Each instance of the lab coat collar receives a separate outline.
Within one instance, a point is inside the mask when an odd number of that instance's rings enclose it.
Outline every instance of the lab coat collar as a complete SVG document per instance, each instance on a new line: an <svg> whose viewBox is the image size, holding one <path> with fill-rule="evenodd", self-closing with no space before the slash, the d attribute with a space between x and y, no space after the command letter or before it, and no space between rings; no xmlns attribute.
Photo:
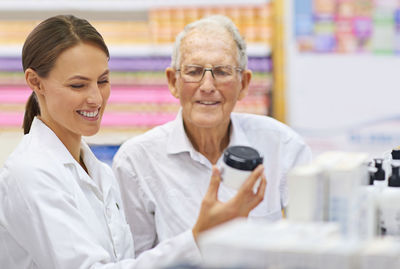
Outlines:
<svg viewBox="0 0 400 269"><path fill-rule="evenodd" d="M103 174L106 169L99 169L103 164L95 156L85 141L81 140L81 152L83 160L88 170L89 176L76 160L72 156L66 147L51 129L42 121L39 118L35 117L32 123L29 135L40 144L46 144L40 147L49 149L54 157L65 165L70 165L74 166L79 176L80 180L90 185L94 189L96 194L102 198L107 197L112 186L112 180L101 180L106 177L112 178L112 174Z"/></svg>
<svg viewBox="0 0 400 269"><path fill-rule="evenodd" d="M85 164L88 171L88 175L83 169L79 169L80 178L85 181L90 185L95 186L94 189L99 188L103 200L105 203L107 198L112 187L113 174L111 174L109 169L100 169L101 167L106 165L98 160L85 141L81 140L81 152L82 158ZM99 195L98 193L95 194Z"/></svg>
<svg viewBox="0 0 400 269"><path fill-rule="evenodd" d="M39 118L35 117L33 121L28 135L31 136L34 141L35 139L37 144L45 144L41 147L44 149L50 149L53 155L60 161L64 164L76 163L75 159L72 156L68 150L65 146L53 131L42 121Z"/></svg>

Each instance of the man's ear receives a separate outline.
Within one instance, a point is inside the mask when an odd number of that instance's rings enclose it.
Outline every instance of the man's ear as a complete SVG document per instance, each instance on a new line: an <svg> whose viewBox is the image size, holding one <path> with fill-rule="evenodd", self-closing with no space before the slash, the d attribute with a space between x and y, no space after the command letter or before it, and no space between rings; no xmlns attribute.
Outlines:
<svg viewBox="0 0 400 269"><path fill-rule="evenodd" d="M167 78L169 89L171 93L175 98L179 99L179 91L177 90L176 83L177 82L176 75L176 71L174 68L168 67L165 71Z"/></svg>
<svg viewBox="0 0 400 269"><path fill-rule="evenodd" d="M250 82L252 77L252 73L251 70L244 70L243 72L242 70L241 88L239 93L238 100L242 100L243 98L247 96Z"/></svg>
<svg viewBox="0 0 400 269"><path fill-rule="evenodd" d="M41 86L41 79L37 73L33 69L29 68L25 70L25 79L29 87L38 95L42 94L43 93L43 89Z"/></svg>

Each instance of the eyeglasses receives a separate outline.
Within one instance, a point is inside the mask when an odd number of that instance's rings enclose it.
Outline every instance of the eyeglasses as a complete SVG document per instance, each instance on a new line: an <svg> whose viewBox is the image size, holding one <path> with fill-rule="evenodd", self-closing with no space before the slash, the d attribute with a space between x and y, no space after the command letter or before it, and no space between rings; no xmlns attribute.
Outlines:
<svg viewBox="0 0 400 269"><path fill-rule="evenodd" d="M191 82L196 83L200 82L203 78L206 71L210 71L213 77L216 81L221 83L231 81L234 77L236 71L242 71L242 68L227 65L225 66L217 66L210 68L204 68L203 66L191 65L184 65L181 69L177 69L180 73L182 77L185 82Z"/></svg>

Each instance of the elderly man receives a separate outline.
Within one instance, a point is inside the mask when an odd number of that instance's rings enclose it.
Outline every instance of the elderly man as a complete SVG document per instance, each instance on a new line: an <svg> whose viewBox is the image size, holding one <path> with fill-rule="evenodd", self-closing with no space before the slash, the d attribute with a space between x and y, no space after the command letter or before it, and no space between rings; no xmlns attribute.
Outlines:
<svg viewBox="0 0 400 269"><path fill-rule="evenodd" d="M181 108L175 120L155 128L144 134L133 138L123 144L114 159L113 169L119 181L126 211L127 220L133 232L136 255L152 247L158 243L190 229L195 223L210 180L213 165L221 165L223 152L228 146L237 145L251 146L259 151L264 158L265 174L268 182L263 202L251 211L249 217L270 220L278 220L282 218L282 210L288 203L286 176L289 170L298 164L308 162L311 158L311 151L297 134L285 125L267 116L233 113L236 102L246 96L252 75L251 71L247 69L246 45L235 26L228 18L221 16L212 16L190 24L177 36L172 57L172 64L166 71L170 93L180 100ZM218 194L219 201L228 201L237 191L221 184Z"/></svg>

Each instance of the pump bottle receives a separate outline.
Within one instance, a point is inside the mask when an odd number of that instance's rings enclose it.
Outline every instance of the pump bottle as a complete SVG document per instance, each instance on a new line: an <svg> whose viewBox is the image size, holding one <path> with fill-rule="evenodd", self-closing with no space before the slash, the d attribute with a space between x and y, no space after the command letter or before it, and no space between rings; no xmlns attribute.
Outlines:
<svg viewBox="0 0 400 269"><path fill-rule="evenodd" d="M392 172L389 178L388 187L383 189L379 198L379 215L380 221L381 235L400 236L400 176L399 172L400 166L400 161L392 161Z"/></svg>

